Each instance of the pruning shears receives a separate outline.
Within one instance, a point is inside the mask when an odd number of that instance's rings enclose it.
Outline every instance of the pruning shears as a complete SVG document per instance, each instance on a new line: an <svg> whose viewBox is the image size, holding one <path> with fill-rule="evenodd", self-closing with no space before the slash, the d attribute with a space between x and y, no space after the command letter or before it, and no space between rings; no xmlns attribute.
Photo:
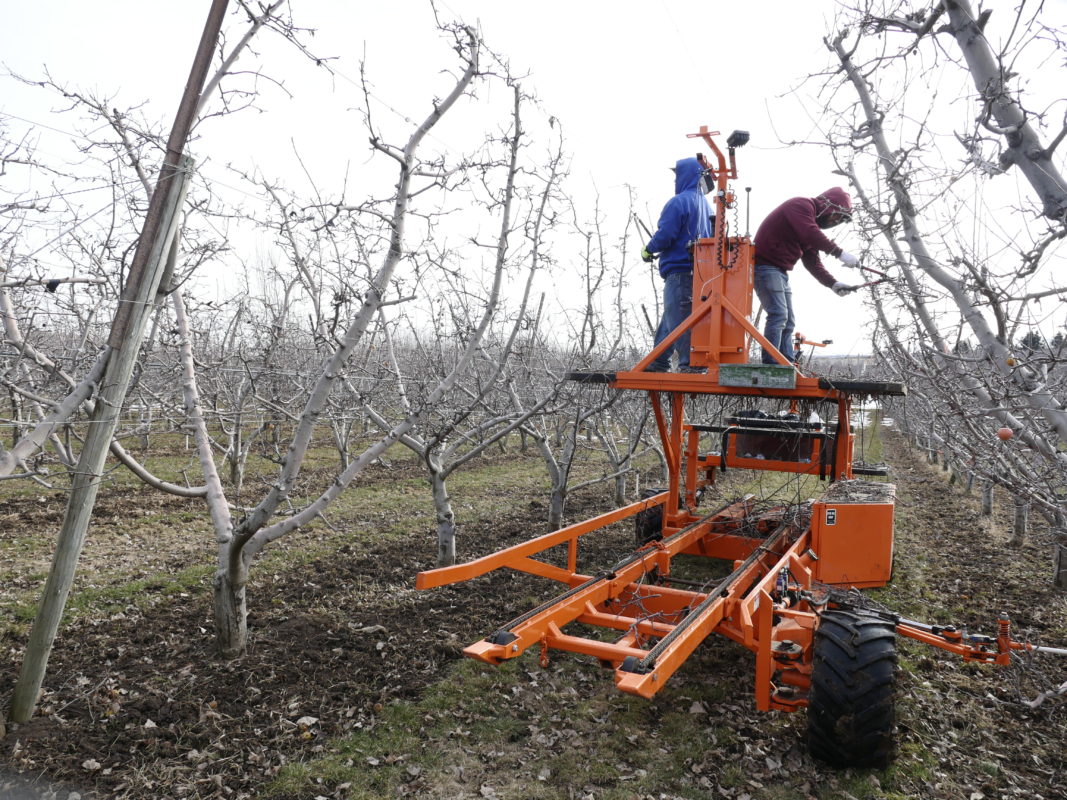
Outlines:
<svg viewBox="0 0 1067 800"><path fill-rule="evenodd" d="M857 268L864 271L880 276L877 280L870 281L854 286L852 290L857 290L862 288L874 286L889 281L893 280L890 276L883 272L860 264Z"/></svg>
<svg viewBox="0 0 1067 800"><path fill-rule="evenodd" d="M649 239L652 239L653 234L647 225L638 216L636 212L632 212L632 216L636 224L639 226Z"/></svg>
<svg viewBox="0 0 1067 800"><path fill-rule="evenodd" d="M652 239L653 235L648 226L638 217L636 212L632 212L632 218L638 226L645 234L649 242ZM644 248L642 251L642 259L650 264L659 256L650 253L650 258L644 259L645 253Z"/></svg>

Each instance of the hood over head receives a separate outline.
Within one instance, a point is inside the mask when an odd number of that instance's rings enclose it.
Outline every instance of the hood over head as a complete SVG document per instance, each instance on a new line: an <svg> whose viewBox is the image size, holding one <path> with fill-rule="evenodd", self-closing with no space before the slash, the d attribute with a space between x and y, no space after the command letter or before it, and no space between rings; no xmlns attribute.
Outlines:
<svg viewBox="0 0 1067 800"><path fill-rule="evenodd" d="M674 168L675 176L675 195L698 187L703 173L704 169L695 157L691 157L678 160Z"/></svg>
<svg viewBox="0 0 1067 800"><path fill-rule="evenodd" d="M851 220L852 215L852 205L850 196L847 191L839 187L833 187L814 198L816 221L820 227L826 227L832 213L836 212L844 217L841 221Z"/></svg>

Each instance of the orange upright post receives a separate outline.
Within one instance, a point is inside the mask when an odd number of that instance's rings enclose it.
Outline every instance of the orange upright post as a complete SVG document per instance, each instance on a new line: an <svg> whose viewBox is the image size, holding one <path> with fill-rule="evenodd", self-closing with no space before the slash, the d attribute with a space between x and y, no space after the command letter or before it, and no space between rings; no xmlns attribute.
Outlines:
<svg viewBox="0 0 1067 800"><path fill-rule="evenodd" d="M704 639L716 633L740 643L756 654L756 698L759 709L794 710L808 704L813 634L829 597L823 585L875 586L888 580L892 557L893 485L852 480L851 395L904 394L902 385L828 380L806 374L775 351L752 323L754 246L750 238L731 232L728 216L736 203L726 181L737 177L734 151L748 140L744 131L730 134L725 155L704 126L697 134L714 154L711 160L699 157L716 182L714 236L694 242L693 307L691 315L630 370L608 373L570 373L572 380L648 392L667 472L666 490L626 507L465 564L420 573L416 586L428 588L472 579L501 567L564 583L563 593L506 623L464 651L470 656L495 665L537 647L544 663L552 650L585 653L614 670L616 686L624 691L651 698ZM749 496L709 513L698 512L699 497L720 469L742 468L812 475L831 482L831 490L818 500L756 512ZM838 422L739 414L706 426L685 421L690 396L715 394L790 405L816 404ZM606 570L580 574L578 551L581 540L629 517L635 518L636 550ZM705 373L646 373L647 367L685 333L690 332L692 366L707 368ZM725 577L699 581L671 572L675 556L713 558L733 566ZM778 365L748 364L749 345L754 340L777 356ZM566 567L538 556L564 544L568 547ZM701 434L710 434L715 449L701 452ZM583 634L583 626L603 629L597 637Z"/></svg>
<svg viewBox="0 0 1067 800"><path fill-rule="evenodd" d="M752 309L754 247L748 238L717 236L711 239L699 240L694 247L693 302L707 302L715 292L731 303L744 318L751 317ZM691 333L691 365L709 367L722 363L731 364L747 362L750 336L740 319L728 311L720 299L703 319L695 325Z"/></svg>

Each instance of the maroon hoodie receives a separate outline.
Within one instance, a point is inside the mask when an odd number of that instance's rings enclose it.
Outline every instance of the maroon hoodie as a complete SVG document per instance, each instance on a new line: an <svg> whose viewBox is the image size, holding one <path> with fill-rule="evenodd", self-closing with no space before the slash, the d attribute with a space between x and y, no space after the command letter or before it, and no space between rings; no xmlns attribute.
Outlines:
<svg viewBox="0 0 1067 800"><path fill-rule="evenodd" d="M800 259L808 271L823 285L830 287L837 281L824 267L819 257L820 251L836 257L842 252L841 248L824 234L817 223L831 211L840 210L851 212L851 199L846 190L834 187L814 198L797 197L786 201L769 214L759 227L755 237L756 264L768 264L789 272Z"/></svg>

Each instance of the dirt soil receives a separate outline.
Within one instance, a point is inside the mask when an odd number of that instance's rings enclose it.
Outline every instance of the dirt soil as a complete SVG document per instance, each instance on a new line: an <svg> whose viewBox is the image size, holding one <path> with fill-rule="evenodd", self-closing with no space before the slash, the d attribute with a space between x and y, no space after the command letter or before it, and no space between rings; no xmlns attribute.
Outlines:
<svg viewBox="0 0 1067 800"><path fill-rule="evenodd" d="M214 656L208 587L156 597L153 603L71 623L60 632L37 715L27 724L11 727L0 745L0 797L8 774L37 785L43 796L57 798L253 798L288 763L317 758L348 733L372 730L390 704L417 700L461 658L460 649L545 597L544 581L497 573L464 586L417 593L413 576L432 560L432 540L424 528L403 539L358 543L349 536L335 551L321 550L330 537L295 538L284 546L316 553L298 567L255 568L250 593L250 646L241 658L227 662ZM965 664L940 652L905 643L901 684L901 765L881 791L878 779L855 782L816 764L803 751L803 715L761 715L753 710L750 689L752 663L741 648L703 653L675 679L694 687L715 669L717 680L740 688L717 708L705 702L682 709L695 721L694 737L711 717L737 733L731 745L712 747L687 767L685 780L647 797L796 797L1067 798L1067 702L1054 697L1031 709L1023 703L1067 678L1066 659L997 671ZM876 596L902 614L991 632L998 611L1010 610L1017 630L1045 643L1067 646L1067 608L1063 594L1048 586L1050 540L1039 530L1021 550L1006 548L1005 517L993 525L979 516L976 501L899 441L886 443L898 490L896 581ZM526 797L518 776L505 781L492 765L509 759L508 746L470 742L464 783L447 784L414 770L396 794L430 797ZM464 542L486 551L525 540L543 529L544 504L503 499L496 517L464 532ZM521 680L513 702L539 717L532 724L551 731L555 699L538 697L538 685L565 679L558 666L537 676L536 658L527 657L532 677ZM567 516L575 521L610 507L602 486L571 499ZM0 668L0 698L10 698L23 640L0 642L9 658ZM628 528L610 536L588 558L610 564L632 536ZM593 721L566 719L566 727L597 755ZM196 563L202 552L154 553L172 571ZM558 787L557 797L601 797L608 787L595 784ZM567 734L513 745L545 751L574 745ZM291 797L347 797L345 784L339 780ZM749 779L728 786L723 777L723 763L742 764ZM581 680L563 694L612 691L606 673L592 690ZM108 506L142 501L140 494L102 498Z"/></svg>

